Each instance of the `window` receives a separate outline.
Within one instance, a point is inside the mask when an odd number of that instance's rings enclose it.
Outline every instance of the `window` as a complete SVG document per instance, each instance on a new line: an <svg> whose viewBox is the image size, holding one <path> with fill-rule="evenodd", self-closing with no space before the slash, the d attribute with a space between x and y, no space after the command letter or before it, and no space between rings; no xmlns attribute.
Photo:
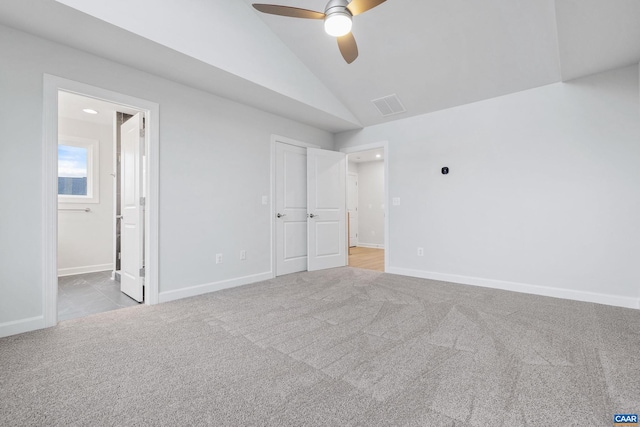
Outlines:
<svg viewBox="0 0 640 427"><path fill-rule="evenodd" d="M58 201L62 203L99 203L98 170L98 141L76 137L60 136L58 143Z"/></svg>

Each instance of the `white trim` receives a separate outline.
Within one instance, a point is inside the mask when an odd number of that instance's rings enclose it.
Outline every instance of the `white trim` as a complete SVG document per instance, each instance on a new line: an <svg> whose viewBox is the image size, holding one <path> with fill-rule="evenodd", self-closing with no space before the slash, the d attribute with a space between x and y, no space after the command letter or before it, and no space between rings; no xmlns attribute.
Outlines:
<svg viewBox="0 0 640 427"><path fill-rule="evenodd" d="M389 194L389 157L388 140L342 148L340 151L346 154L350 154L371 149L382 148L384 152L383 158L384 164L384 227L384 245L387 249L384 253L384 271L389 273L389 265L390 243L389 237L390 221L390 214L389 207L390 203Z"/></svg>
<svg viewBox="0 0 640 427"><path fill-rule="evenodd" d="M317 145L308 143L282 136L273 134L271 136L271 154L270 177L270 204L269 213L271 217L270 226L271 252L270 256L271 260L271 278L276 278L277 270L275 229L276 225L276 207L274 199L276 192L275 172L276 164L276 143L282 143L305 148L321 148Z"/></svg>
<svg viewBox="0 0 640 427"><path fill-rule="evenodd" d="M114 269L114 265L111 263L106 264L94 265L76 267L62 268L58 268L58 277L69 276L73 275L89 273L105 271L109 271Z"/></svg>
<svg viewBox="0 0 640 427"><path fill-rule="evenodd" d="M361 247L377 249L384 249L384 244L372 244L360 242L358 242L358 244L354 247Z"/></svg>
<svg viewBox="0 0 640 427"><path fill-rule="evenodd" d="M33 324L34 328L53 326L57 324L57 234L58 222L57 168L58 160L57 152L58 138L58 82L45 73L43 81L43 121L42 160L43 164L42 171L42 230L43 236L42 259L42 271L43 295L42 302L43 324L39 325Z"/></svg>
<svg viewBox="0 0 640 427"><path fill-rule="evenodd" d="M620 307L640 309L640 298L636 298L567 289L558 288L497 280L426 271L392 267L387 270L388 273L393 274L448 282L510 291L557 298L615 306Z"/></svg>
<svg viewBox="0 0 640 427"><path fill-rule="evenodd" d="M42 208L43 244L42 248L43 272L43 307L44 327L56 326L57 322L57 196L58 91L65 91L106 101L135 109L144 113L146 121L145 145L147 178L145 220L145 266L146 270L145 287L145 305L157 304L159 300L158 273L158 218L159 206L158 202L159 188L159 104L149 101L112 91L51 75L44 74L43 81L43 143Z"/></svg>
<svg viewBox="0 0 640 427"><path fill-rule="evenodd" d="M349 203L349 176L355 176L356 182L356 191L358 195L356 202L356 212L358 212L357 220L358 228L356 232L355 242L352 242L351 239L350 233L346 236L347 244L347 266L348 264L349 248L358 246L359 240L359 187L358 189L359 182L358 173L349 171L349 160L347 155L346 164L347 162L347 184L346 201L347 223L347 229L349 232L351 231L350 226ZM351 247L352 243L354 243Z"/></svg>
<svg viewBox="0 0 640 427"><path fill-rule="evenodd" d="M117 246L117 221L118 223L117 214L117 208L118 182L117 178L118 170L118 160L117 156L118 142L118 112L114 110L112 118L112 130L113 134L112 139L113 142L112 147L112 170L110 173L114 176L111 195L110 195L112 202L112 234L111 232L112 240L112 264L113 268L112 273L112 280L115 280L117 260L117 254L116 250Z"/></svg>
<svg viewBox="0 0 640 427"><path fill-rule="evenodd" d="M161 292L159 296L160 303L162 303L176 300L200 295L221 290L273 279L271 271L262 273L215 282L187 287L176 290Z"/></svg>
<svg viewBox="0 0 640 427"><path fill-rule="evenodd" d="M27 332L45 327L44 316L35 317L23 319L2 323L0 325L0 338Z"/></svg>

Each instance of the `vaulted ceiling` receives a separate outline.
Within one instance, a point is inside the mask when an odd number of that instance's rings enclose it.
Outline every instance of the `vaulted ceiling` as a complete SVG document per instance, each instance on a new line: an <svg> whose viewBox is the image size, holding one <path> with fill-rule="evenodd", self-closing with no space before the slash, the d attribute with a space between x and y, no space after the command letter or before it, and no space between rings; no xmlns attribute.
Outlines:
<svg viewBox="0 0 640 427"><path fill-rule="evenodd" d="M261 14L251 7L252 0L136 0L87 1L83 0L4 0L0 4L0 23L60 42L209 92L334 132L357 128L430 112L587 75L640 62L640 0L388 0L376 8L354 18L353 32L361 54L353 64L346 64L339 53L335 40L323 32L322 22ZM372 104L371 100L396 93L406 109L405 113L383 117ZM323 11L327 0L277 0L273 3Z"/></svg>

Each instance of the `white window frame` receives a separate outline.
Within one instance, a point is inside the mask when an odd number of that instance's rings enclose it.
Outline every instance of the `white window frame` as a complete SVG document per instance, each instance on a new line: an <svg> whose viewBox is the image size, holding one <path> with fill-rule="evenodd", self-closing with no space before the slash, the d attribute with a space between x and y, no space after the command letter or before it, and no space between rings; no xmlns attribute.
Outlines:
<svg viewBox="0 0 640 427"><path fill-rule="evenodd" d="M87 149L87 195L62 195L58 194L58 203L99 203L99 141L80 137L59 135L58 140L58 145L63 145Z"/></svg>

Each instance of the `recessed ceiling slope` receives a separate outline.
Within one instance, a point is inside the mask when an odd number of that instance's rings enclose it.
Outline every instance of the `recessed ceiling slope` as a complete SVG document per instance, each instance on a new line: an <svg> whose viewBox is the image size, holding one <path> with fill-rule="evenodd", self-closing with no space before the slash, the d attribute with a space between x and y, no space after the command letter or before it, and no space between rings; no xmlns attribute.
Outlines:
<svg viewBox="0 0 640 427"><path fill-rule="evenodd" d="M347 65L335 52L335 40L322 32L322 22L288 19L270 15L258 14L283 41L339 98L364 125L371 125L411 115L417 115L560 81L560 68L558 59L554 0L484 0L480 2L461 0L434 0L416 1L388 0L382 5L367 12L366 19L354 20L352 32L357 39L360 56L353 64ZM401 116L381 117L370 101L395 92L406 107L407 113ZM326 0L304 0L304 8L322 10ZM301 0L284 0L277 3L295 7L301 5ZM308 28L314 24L318 26L317 31Z"/></svg>
<svg viewBox="0 0 640 427"><path fill-rule="evenodd" d="M478 2L463 0L388 0L381 6L367 12L366 19L355 20L352 32L358 39L359 59L349 66L335 51L335 38L324 33L322 20L291 19L259 13L250 6L254 0L197 1L114 0L110 2L88 2L81 0L2 0L0 4L0 23L224 97L333 132L348 130L430 112L536 87L640 62L640 0L485 0ZM408 112L383 118L371 101L392 93L397 94ZM328 0L277 0L278 4L322 10ZM65 5L61 1L85 11L88 15Z"/></svg>
<svg viewBox="0 0 640 427"><path fill-rule="evenodd" d="M167 46L53 0L3 0L0 4L0 23L63 44L205 91L332 132L361 128L356 118L340 102L268 29L255 15L251 7L241 2L193 2L189 3L229 6L231 16L224 15L220 9L212 11L218 20L227 21L227 26L232 26L234 20L243 22L243 14L256 21L256 31L236 34L237 42L246 47L259 40L251 52L240 50L234 53L228 50L224 55L215 48L224 38L224 34L215 34L216 43L209 43L203 33L194 29L185 30L187 34L201 38L201 44L208 44L210 53L221 61L216 65L196 57L187 48L180 52L178 44L186 42L183 36L171 37L179 29L172 24L171 9L166 9L167 2L157 3L145 1L131 3L121 0L109 1L108 6L115 11L134 5L137 12L156 10L161 11L162 19L151 20L148 14L141 16L130 15L121 19L128 25L135 20L150 33L164 32L167 38L176 41L176 46ZM284 51L283 56L252 56L253 51L259 50L260 39L275 52ZM78 2L99 8L108 4L101 2ZM189 16L183 16L177 21L190 22ZM270 60L280 65L265 66ZM281 73L280 67L289 71Z"/></svg>
<svg viewBox="0 0 640 427"><path fill-rule="evenodd" d="M331 88L364 125L371 125L412 115L416 115L638 63L640 59L640 0L489 0L478 2L459 0L429 0L412 2L392 0L385 2L384 9L368 12L367 20L354 22L353 32L358 39L360 58L349 69L332 56L333 42L329 36L308 34L306 25L286 25L276 17L261 17L304 63ZM394 92L403 100L408 112L400 116L381 117L369 101ZM306 0L303 7L320 9L326 0ZM282 5L300 6L300 0L281 0Z"/></svg>
<svg viewBox="0 0 640 427"><path fill-rule="evenodd" d="M59 2L211 65L314 107L350 120L354 117L317 78L287 49L280 42L245 4L235 1L180 1L159 3L155 0L140 0L133 2L126 0L112 0L108 2L88 2L84 0L55 0Z"/></svg>

